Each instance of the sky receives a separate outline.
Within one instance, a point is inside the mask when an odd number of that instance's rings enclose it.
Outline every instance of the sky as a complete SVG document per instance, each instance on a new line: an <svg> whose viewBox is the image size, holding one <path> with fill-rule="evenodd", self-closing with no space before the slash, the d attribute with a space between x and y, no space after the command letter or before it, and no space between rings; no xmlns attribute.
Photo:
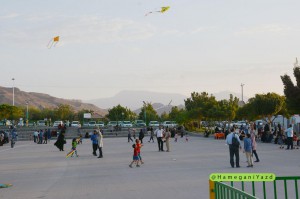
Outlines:
<svg viewBox="0 0 300 199"><path fill-rule="evenodd" d="M24 91L46 93L59 98L87 100L110 97L123 90L140 90L182 94L190 97L191 91L214 93L227 90L240 93L242 82L244 86L244 95L250 97L257 93L275 92L283 95L283 85L279 76L286 74L293 76L293 65L297 56L300 57L299 37L300 33L300 0L254 0L250 1L240 0L137 0L25 0L0 0L0 86L9 87L17 87ZM60 36L60 40L55 47L48 49L47 44L54 36ZM149 11L157 11L164 6L171 6L166 13L154 12L146 16Z"/></svg>

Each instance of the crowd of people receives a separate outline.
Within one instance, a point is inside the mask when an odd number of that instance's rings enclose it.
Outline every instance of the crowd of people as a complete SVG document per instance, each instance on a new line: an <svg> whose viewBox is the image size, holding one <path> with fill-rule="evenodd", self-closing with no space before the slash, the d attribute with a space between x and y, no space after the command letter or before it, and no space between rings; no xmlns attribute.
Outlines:
<svg viewBox="0 0 300 199"><path fill-rule="evenodd" d="M284 149L284 145L287 145L286 150L299 149L300 135L299 136L294 132L292 123L289 125L287 129L282 128L280 124L277 125L276 124L272 130L267 123L263 128L257 128L255 123L251 122L249 127L248 125L242 126L238 129L235 125L231 128L229 134L229 130L224 130L227 145L229 146L230 160L231 167L240 167L239 162L239 152L243 147L243 151L246 155L247 160L248 164L248 167L253 167L253 154L256 159L254 162L258 162L260 161L257 154L256 150L257 146L256 141L257 140L264 143L270 143L274 141L274 144L280 144L279 149ZM242 141L244 142L242 148ZM235 156L235 161L233 160Z"/></svg>

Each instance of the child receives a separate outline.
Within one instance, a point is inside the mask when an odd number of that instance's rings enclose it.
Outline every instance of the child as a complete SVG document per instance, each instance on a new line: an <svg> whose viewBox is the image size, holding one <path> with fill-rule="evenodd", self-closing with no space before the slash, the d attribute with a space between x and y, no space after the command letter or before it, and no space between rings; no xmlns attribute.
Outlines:
<svg viewBox="0 0 300 199"><path fill-rule="evenodd" d="M177 142L178 136L177 132L175 135L175 137L174 141Z"/></svg>
<svg viewBox="0 0 300 199"><path fill-rule="evenodd" d="M136 146L138 151L138 155L139 161L142 163L140 164L144 164L144 161L143 163L142 158L140 154L140 150L143 145L141 144L141 140L137 139L136 140Z"/></svg>
<svg viewBox="0 0 300 199"><path fill-rule="evenodd" d="M74 152L71 156L72 158L75 152L77 158L78 157L79 157L77 153L77 149L76 149L78 142L76 138L73 138L72 143L72 150L74 150Z"/></svg>
<svg viewBox="0 0 300 199"><path fill-rule="evenodd" d="M299 149L298 145L297 144L298 138L295 132L293 136L293 141L294 149Z"/></svg>
<svg viewBox="0 0 300 199"><path fill-rule="evenodd" d="M188 141L188 133L186 131L185 139L187 143Z"/></svg>
<svg viewBox="0 0 300 199"><path fill-rule="evenodd" d="M252 149L252 143L250 138L250 134L248 133L244 139L244 152L245 152L248 164L247 168L248 167L253 167Z"/></svg>
<svg viewBox="0 0 300 199"><path fill-rule="evenodd" d="M129 167L133 168L132 167L132 164L135 163L136 165L136 167L140 167L139 164L138 150L135 143L134 145L133 143L132 147L134 148L133 159L134 160L130 163Z"/></svg>

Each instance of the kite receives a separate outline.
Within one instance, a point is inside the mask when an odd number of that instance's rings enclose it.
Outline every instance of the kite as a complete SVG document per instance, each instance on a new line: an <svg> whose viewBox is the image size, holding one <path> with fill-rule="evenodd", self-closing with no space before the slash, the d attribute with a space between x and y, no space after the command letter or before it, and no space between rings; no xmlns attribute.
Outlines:
<svg viewBox="0 0 300 199"><path fill-rule="evenodd" d="M0 184L0 188L7 188L12 186L12 184Z"/></svg>
<svg viewBox="0 0 300 199"><path fill-rule="evenodd" d="M71 150L66 156L66 158L70 157L72 155L74 155L72 154L76 151L75 150Z"/></svg>
<svg viewBox="0 0 300 199"><path fill-rule="evenodd" d="M169 11L170 6L165 6L167 7L161 7L161 9L157 11L152 11L145 14L145 16L147 16L152 13L154 12L158 12L163 13L167 11L168 9Z"/></svg>
<svg viewBox="0 0 300 199"><path fill-rule="evenodd" d="M59 41L60 37L59 36L55 36L57 37L52 38L49 42L47 46L49 50L51 48L52 48L53 45L55 48L56 45Z"/></svg>

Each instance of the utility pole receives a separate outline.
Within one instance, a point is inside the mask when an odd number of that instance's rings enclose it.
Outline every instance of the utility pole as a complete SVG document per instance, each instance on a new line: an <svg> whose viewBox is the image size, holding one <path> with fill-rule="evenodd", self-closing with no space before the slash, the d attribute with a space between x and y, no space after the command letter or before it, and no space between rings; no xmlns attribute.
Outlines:
<svg viewBox="0 0 300 199"><path fill-rule="evenodd" d="M16 79L12 78L13 84L13 107L15 105L14 100L14 80Z"/></svg>
<svg viewBox="0 0 300 199"><path fill-rule="evenodd" d="M243 97L243 86L246 84L241 83L241 90L242 98L242 102L244 102Z"/></svg>
<svg viewBox="0 0 300 199"><path fill-rule="evenodd" d="M144 107L144 117L146 126L147 126L146 115L146 103L147 102L143 101Z"/></svg>

